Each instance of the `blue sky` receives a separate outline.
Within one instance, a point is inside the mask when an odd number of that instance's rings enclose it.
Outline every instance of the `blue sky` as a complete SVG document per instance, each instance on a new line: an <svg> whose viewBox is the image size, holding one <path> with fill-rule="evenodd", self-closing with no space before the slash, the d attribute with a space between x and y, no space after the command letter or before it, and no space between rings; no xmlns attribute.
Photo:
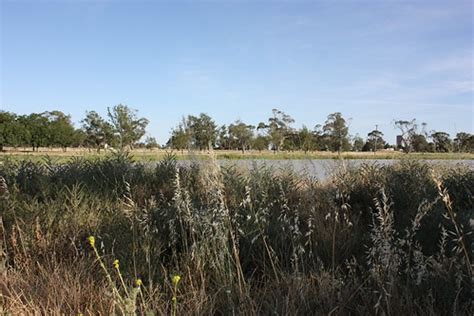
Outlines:
<svg viewBox="0 0 474 316"><path fill-rule="evenodd" d="M57 109L72 115L77 124L87 110L95 110L105 115L107 106L123 103L139 110L139 114L150 119L149 133L163 143L183 115L207 112L221 125L239 119L254 124L267 119L273 107L285 111L296 119L295 128L304 124L310 127L323 123L329 113L340 111L350 122L350 133L365 137L377 123L389 142L393 144L396 133L392 124L393 119L413 119L428 123L428 129L448 131L452 136L459 131L473 132L474 111L473 106L473 9L472 1L296 1L52 1L1 1L1 74L0 109L22 114Z"/></svg>

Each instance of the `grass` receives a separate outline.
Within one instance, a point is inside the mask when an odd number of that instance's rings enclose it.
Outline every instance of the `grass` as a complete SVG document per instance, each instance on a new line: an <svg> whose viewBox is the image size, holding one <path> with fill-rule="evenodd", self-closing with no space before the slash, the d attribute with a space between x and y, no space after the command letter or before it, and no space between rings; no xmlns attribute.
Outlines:
<svg viewBox="0 0 474 316"><path fill-rule="evenodd" d="M284 151L275 153L271 151L248 151L244 153L240 151L226 150L216 150L213 154L216 159L224 159L229 160L244 159L253 160L257 159L270 160L287 160L294 159L299 160L314 159L397 159L442 160L474 160L474 153L414 153L406 154L401 152L381 151L375 153L367 152L344 152L340 154L333 152L310 152L294 151L290 152ZM69 149L65 152L60 149L51 149L43 148L37 152L33 152L26 148L24 149L10 149L5 152L0 153L0 160L10 159L17 160L41 161L46 156L55 161L63 163L68 161L72 157L79 157L90 160L102 159L110 155L110 151L103 151L99 153L85 149ZM195 159L193 160L208 159L210 153L206 151L174 151L160 150L156 149L152 150L137 149L130 152L135 161L145 162L149 161L152 162L160 161L171 152L180 160Z"/></svg>
<svg viewBox="0 0 474 316"><path fill-rule="evenodd" d="M337 315L398 314L441 315L448 314L471 315L473 310L472 256L474 241L472 222L474 218L474 171L468 167L432 165L416 160L404 160L389 166L367 163L357 168L343 166L322 182L288 170L277 170L264 166L255 166L251 172L244 172L235 167L221 168L212 155L206 164L177 165L176 156L166 156L151 168L125 154L116 154L107 158L90 160L75 156L62 163L6 160L0 166L0 242L2 253L0 268L0 306L4 314L118 314L177 315L289 314L293 315L326 314Z"/></svg>

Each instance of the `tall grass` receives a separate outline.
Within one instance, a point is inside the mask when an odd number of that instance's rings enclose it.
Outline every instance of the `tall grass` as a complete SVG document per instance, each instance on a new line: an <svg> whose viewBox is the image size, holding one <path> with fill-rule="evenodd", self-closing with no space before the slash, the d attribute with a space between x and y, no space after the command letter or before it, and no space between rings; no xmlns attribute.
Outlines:
<svg viewBox="0 0 474 316"><path fill-rule="evenodd" d="M154 166L133 162L128 155L118 154L105 160L89 161L76 158L64 164L9 161L0 166L1 265L0 284L2 313L19 314L41 313L90 314L223 314L228 315L251 314L473 314L473 293L472 254L474 243L471 225L474 219L474 170L461 166L442 168L408 160L389 166L367 164L357 168L339 168L324 182L292 172L256 165L248 172L235 167L222 168L212 159L184 165L178 164L175 156L168 156ZM94 236L94 249L88 241L88 236Z"/></svg>

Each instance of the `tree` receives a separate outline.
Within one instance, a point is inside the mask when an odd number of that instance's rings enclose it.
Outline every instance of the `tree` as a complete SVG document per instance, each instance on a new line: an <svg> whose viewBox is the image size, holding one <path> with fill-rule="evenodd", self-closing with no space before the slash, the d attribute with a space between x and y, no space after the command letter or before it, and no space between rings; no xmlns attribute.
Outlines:
<svg viewBox="0 0 474 316"><path fill-rule="evenodd" d="M375 130L374 130L369 133L368 132L367 142L364 144L363 151L372 151L376 152L377 150L382 149L385 147L386 143L382 136L384 135L381 131Z"/></svg>
<svg viewBox="0 0 474 316"><path fill-rule="evenodd" d="M413 149L413 145L415 138L416 133L417 135L417 128L416 119L412 119L411 121L404 120L400 120L394 121L394 127L399 129L401 133L401 139L402 143L401 146L403 150L407 153L411 152Z"/></svg>
<svg viewBox="0 0 474 316"><path fill-rule="evenodd" d="M451 151L452 147L452 142L450 138L448 133L442 132L432 132L431 136L431 140L432 138L434 144L434 148L436 152L447 152Z"/></svg>
<svg viewBox="0 0 474 316"><path fill-rule="evenodd" d="M352 150L358 152L363 150L364 145L364 141L358 134L354 137L353 141Z"/></svg>
<svg viewBox="0 0 474 316"><path fill-rule="evenodd" d="M270 142L267 136L259 135L253 139L252 146L252 148L259 151L267 150L269 146Z"/></svg>
<svg viewBox="0 0 474 316"><path fill-rule="evenodd" d="M298 134L300 142L300 149L302 149L306 154L309 150L310 151L315 149L315 138L313 133L304 125L303 126L301 130L300 130Z"/></svg>
<svg viewBox="0 0 474 316"><path fill-rule="evenodd" d="M33 113L27 116L22 116L18 118L22 123L29 131L30 136L28 140L34 151L38 149L39 147L44 146L50 146L50 141L49 136L48 125L49 123L47 117L43 115L43 113L39 114L37 113Z"/></svg>
<svg viewBox="0 0 474 316"><path fill-rule="evenodd" d="M272 112L273 116L268 119L268 125L262 122L258 124L257 130L265 130L268 136L272 146L272 149L277 152L282 146L286 138L292 133L292 129L290 125L295 122L293 118L282 111L273 108Z"/></svg>
<svg viewBox="0 0 474 316"><path fill-rule="evenodd" d="M337 112L328 115L327 119L324 126L323 125L323 130L328 139L329 144L329 148L333 151L341 152L350 149L348 134L349 130L346 124L346 120L342 116L341 112Z"/></svg>
<svg viewBox="0 0 474 316"><path fill-rule="evenodd" d="M2 111L0 111L0 151L3 151L4 146L11 146L16 147L29 142L29 133L25 126L21 122L17 116L13 113Z"/></svg>
<svg viewBox="0 0 474 316"><path fill-rule="evenodd" d="M217 144L219 149L227 150L232 148L232 143L230 138L228 129L226 125L222 125L218 130L218 138L217 140L218 144Z"/></svg>
<svg viewBox="0 0 474 316"><path fill-rule="evenodd" d="M158 148L159 147L158 143L154 137L148 136L145 140L145 147L148 149Z"/></svg>
<svg viewBox="0 0 474 316"><path fill-rule="evenodd" d="M456 138L454 140L455 149L459 152L474 152L474 135L468 133L462 132L456 134Z"/></svg>
<svg viewBox="0 0 474 316"><path fill-rule="evenodd" d="M432 152L434 148L433 148L432 144L429 143L426 138L424 134L414 133L411 137L411 147L413 151L418 152Z"/></svg>
<svg viewBox="0 0 474 316"><path fill-rule="evenodd" d="M100 152L100 148L104 146L107 142L112 142L114 137L113 133L113 129L111 125L102 118L96 111L91 111L86 113L86 117L82 121L82 128L86 136L85 139L85 144L94 148L97 148L97 151Z"/></svg>
<svg viewBox="0 0 474 316"><path fill-rule="evenodd" d="M129 108L127 105L120 104L113 107L112 109L108 108L108 115L114 132L118 137L119 143L119 147L122 149L128 145L132 150L133 147L141 138L145 133L149 120L145 118L137 118L137 111Z"/></svg>
<svg viewBox="0 0 474 316"><path fill-rule="evenodd" d="M86 144L86 140L87 136L83 129L76 129L74 132L73 138L71 146L74 147L78 147L85 146Z"/></svg>
<svg viewBox="0 0 474 316"><path fill-rule="evenodd" d="M181 150L182 152L186 149L190 149L189 148L191 144L191 133L187 125L187 121L183 116L182 122L178 124L178 126L172 130L170 139L169 140L167 144L167 146L172 148L173 149Z"/></svg>
<svg viewBox="0 0 474 316"><path fill-rule="evenodd" d="M238 120L234 123L229 125L228 132L229 130L229 138L232 143L236 144L236 149L242 150L242 153L245 153L245 150L249 148L253 137L253 131L255 127L251 125L248 125Z"/></svg>
<svg viewBox="0 0 474 316"><path fill-rule="evenodd" d="M215 146L217 137L217 126L210 116L204 113L200 113L199 117L193 116L188 116L187 121L187 125L189 129L191 136L191 142L194 146L200 150L211 149Z"/></svg>
<svg viewBox="0 0 474 316"><path fill-rule="evenodd" d="M64 152L68 146L72 145L74 138L75 129L71 121L71 116L67 115L60 111L53 111L49 112L45 112L42 114L48 121L48 141L50 146L57 146L62 147Z"/></svg>

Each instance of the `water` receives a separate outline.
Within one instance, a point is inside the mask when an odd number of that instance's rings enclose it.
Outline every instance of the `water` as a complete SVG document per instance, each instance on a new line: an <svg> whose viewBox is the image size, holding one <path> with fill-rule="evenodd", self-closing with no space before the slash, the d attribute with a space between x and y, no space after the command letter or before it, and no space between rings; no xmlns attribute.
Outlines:
<svg viewBox="0 0 474 316"><path fill-rule="evenodd" d="M255 168L266 166L282 172L289 170L293 170L295 172L304 176L309 176L321 180L325 179L335 170L342 167L349 168L356 168L363 164L374 164L380 166L391 165L401 160L396 160L380 159L382 160L372 159L342 160L327 159L313 160L263 160L249 160L243 159L241 160L218 160L218 163L224 168L236 167L250 172ZM464 165L474 170L474 160L424 160L421 162L437 165L449 166ZM191 163L191 161L179 161L179 165L187 165ZM197 162L200 163L205 164L210 162L202 161Z"/></svg>

